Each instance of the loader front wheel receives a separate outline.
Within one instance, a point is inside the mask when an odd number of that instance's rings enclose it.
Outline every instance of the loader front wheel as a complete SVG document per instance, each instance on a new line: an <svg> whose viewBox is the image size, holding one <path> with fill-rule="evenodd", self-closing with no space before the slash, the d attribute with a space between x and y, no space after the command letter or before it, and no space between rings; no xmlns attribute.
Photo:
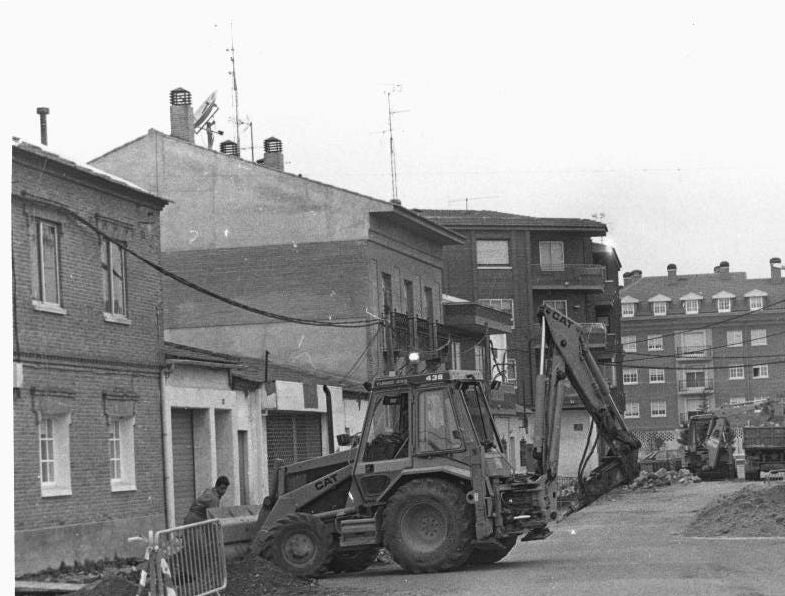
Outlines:
<svg viewBox="0 0 785 596"><path fill-rule="evenodd" d="M480 565L487 565L495 563L499 561L509 553L515 545L518 536L513 536L499 540L502 546L494 545L476 547L465 564L469 566Z"/></svg>
<svg viewBox="0 0 785 596"><path fill-rule="evenodd" d="M319 519L309 513L293 513L282 518L271 527L262 547L262 557L273 562L282 569L296 576L313 576L322 574L329 563L331 552L332 537L327 528Z"/></svg>
<svg viewBox="0 0 785 596"><path fill-rule="evenodd" d="M471 543L474 536L474 508L465 500L465 492L452 482L436 478L419 478L402 485L391 497L384 512L383 525L384 543L395 561L407 571L414 573L426 573L444 571L459 567L465 563L472 551Z"/></svg>

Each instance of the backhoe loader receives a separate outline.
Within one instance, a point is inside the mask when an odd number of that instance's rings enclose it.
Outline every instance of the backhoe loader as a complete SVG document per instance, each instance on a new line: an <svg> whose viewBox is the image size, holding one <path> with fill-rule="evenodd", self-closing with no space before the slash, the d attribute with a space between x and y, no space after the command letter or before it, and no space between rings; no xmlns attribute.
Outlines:
<svg viewBox="0 0 785 596"><path fill-rule="evenodd" d="M533 440L534 468L525 474L515 473L504 454L485 394L485 382L478 371L454 370L422 370L402 376L377 378L369 387L369 406L358 444L347 450L277 468L271 478L272 489L261 510L252 550L293 574L309 576L330 572L360 571L372 563L383 546L397 563L410 573L445 571L467 565L491 564L503 558L517 542L544 539L550 534L548 523L557 519L559 432L565 380L569 379L580 396L603 441L598 468L581 480L581 507L616 486L631 482L637 474L637 454L640 444L628 431L578 324L546 305L537 313L542 325L540 369L536 382ZM338 443L347 445L351 438L343 434Z"/></svg>

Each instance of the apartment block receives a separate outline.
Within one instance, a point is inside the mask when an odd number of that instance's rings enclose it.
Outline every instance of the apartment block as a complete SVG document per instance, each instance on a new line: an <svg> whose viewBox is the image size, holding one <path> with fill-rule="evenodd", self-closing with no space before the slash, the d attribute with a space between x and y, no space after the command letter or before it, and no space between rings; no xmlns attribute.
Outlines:
<svg viewBox="0 0 785 596"><path fill-rule="evenodd" d="M637 430L654 432L677 428L695 413L728 404L750 403L769 398L785 398L785 286L780 258L771 258L769 278L748 279L745 272L732 272L727 261L721 262L712 273L680 275L675 264L668 265L665 276L644 277L639 269L624 274L624 286L621 291L622 325L622 346L624 353L623 379L627 401L625 415L630 427Z"/></svg>

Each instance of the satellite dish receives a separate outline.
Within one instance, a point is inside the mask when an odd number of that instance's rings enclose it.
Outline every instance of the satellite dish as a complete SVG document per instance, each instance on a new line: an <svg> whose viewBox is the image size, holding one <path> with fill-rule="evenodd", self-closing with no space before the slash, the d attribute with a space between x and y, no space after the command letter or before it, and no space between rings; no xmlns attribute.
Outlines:
<svg viewBox="0 0 785 596"><path fill-rule="evenodd" d="M194 127L198 133L214 114L219 110L215 103L217 92L215 89L194 112L195 120Z"/></svg>

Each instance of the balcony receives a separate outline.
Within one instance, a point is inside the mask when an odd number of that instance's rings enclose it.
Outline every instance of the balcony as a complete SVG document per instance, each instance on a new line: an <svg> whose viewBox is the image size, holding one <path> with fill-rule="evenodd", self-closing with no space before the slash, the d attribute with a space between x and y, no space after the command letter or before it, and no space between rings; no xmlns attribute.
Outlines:
<svg viewBox="0 0 785 596"><path fill-rule="evenodd" d="M544 265L532 264L529 270L532 288L536 290L569 289L583 291L594 291L603 292L605 288L606 268L602 265L584 264Z"/></svg>
<svg viewBox="0 0 785 596"><path fill-rule="evenodd" d="M698 359L712 359L712 350L711 346L684 346L676 345L676 358L689 360Z"/></svg>
<svg viewBox="0 0 785 596"><path fill-rule="evenodd" d="M696 394L713 393L714 389L714 380L710 378L706 379L680 380L678 382L678 392L681 394Z"/></svg>

